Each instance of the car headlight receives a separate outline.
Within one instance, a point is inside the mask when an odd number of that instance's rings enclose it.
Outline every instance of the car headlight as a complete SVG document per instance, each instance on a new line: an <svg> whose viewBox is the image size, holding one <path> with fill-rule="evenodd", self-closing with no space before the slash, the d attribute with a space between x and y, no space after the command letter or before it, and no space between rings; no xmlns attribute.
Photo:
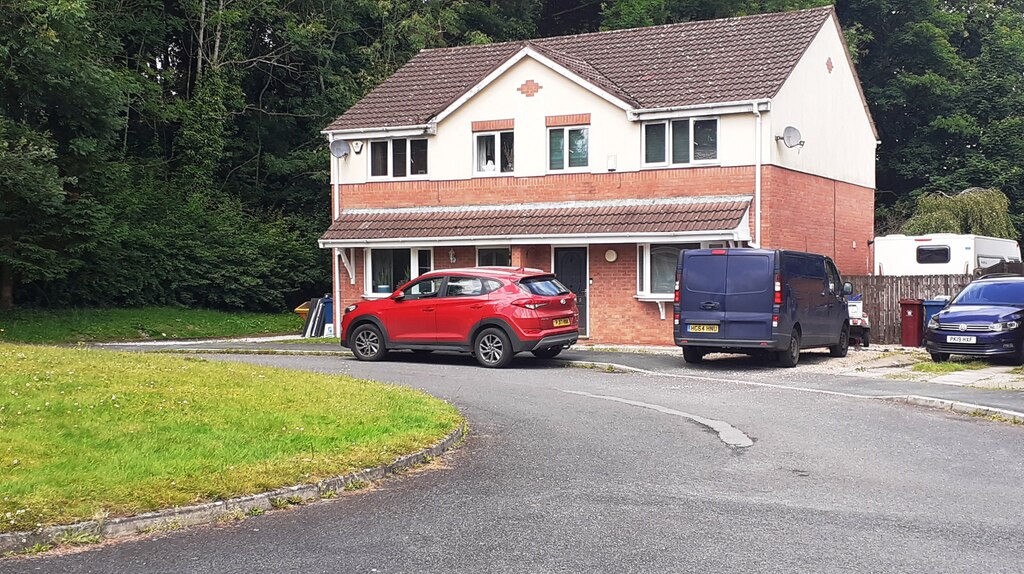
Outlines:
<svg viewBox="0 0 1024 574"><path fill-rule="evenodd" d="M990 330L997 332L1012 330L1019 328L1019 322L1015 321L1008 321L1006 322L1000 322L994 323L990 325Z"/></svg>
<svg viewBox="0 0 1024 574"><path fill-rule="evenodd" d="M928 329L938 329L939 327L939 323L935 317L934 316L929 319L927 326Z"/></svg>
<svg viewBox="0 0 1024 574"><path fill-rule="evenodd" d="M343 309L345 314L349 313L353 311L357 308L357 304L353 304Z"/></svg>

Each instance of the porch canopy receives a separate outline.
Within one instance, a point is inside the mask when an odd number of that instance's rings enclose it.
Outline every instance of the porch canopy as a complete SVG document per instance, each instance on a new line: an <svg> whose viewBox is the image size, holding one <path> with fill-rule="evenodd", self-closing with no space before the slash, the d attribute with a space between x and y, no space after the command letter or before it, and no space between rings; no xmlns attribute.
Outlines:
<svg viewBox="0 0 1024 574"><path fill-rule="evenodd" d="M648 243L674 240L695 241L750 241L749 214L751 195L669 198L473 206L448 206L381 209L346 209L319 240L320 247L327 248L478 245L502 243L519 244L575 244Z"/></svg>

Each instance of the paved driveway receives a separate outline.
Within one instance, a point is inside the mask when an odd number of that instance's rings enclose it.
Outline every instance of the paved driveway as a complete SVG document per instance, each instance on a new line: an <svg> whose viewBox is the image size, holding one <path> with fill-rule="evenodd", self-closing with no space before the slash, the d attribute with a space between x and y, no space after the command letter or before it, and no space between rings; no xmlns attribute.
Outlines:
<svg viewBox="0 0 1024 574"><path fill-rule="evenodd" d="M483 370L466 357L442 356L423 359L397 355L389 362L368 364L341 357L231 356L222 359L354 375L422 388L457 405L472 422L470 440L438 468L383 482L378 489L295 510L274 513L229 526L197 528L156 538L120 542L82 553L0 563L0 572L275 572L769 572L1019 572L1024 561L1024 428L936 411L866 399L720 381L714 369L688 378L611 373L545 364L525 356L505 371ZM788 375L741 369L724 377L781 384Z"/></svg>

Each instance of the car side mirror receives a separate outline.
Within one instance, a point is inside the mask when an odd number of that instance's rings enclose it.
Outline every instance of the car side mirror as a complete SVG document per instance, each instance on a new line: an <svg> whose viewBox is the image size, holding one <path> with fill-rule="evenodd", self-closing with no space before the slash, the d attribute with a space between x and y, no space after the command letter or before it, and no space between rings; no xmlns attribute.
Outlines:
<svg viewBox="0 0 1024 574"><path fill-rule="evenodd" d="M843 285L843 289L842 291L843 295L851 295L853 291L853 287L851 282L845 282Z"/></svg>
<svg viewBox="0 0 1024 574"><path fill-rule="evenodd" d="M405 294L403 290L399 290L397 291L391 295L391 299L394 300L399 301L405 298Z"/></svg>

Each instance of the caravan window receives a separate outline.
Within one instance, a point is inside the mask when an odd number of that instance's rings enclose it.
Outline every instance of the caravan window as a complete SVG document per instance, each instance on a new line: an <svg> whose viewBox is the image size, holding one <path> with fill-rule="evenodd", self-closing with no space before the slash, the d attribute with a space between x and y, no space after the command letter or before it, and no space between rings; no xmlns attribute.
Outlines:
<svg viewBox="0 0 1024 574"><path fill-rule="evenodd" d="M947 246L921 246L917 248L916 257L917 263L922 264L942 264L949 263L951 259L950 254L950 248Z"/></svg>

